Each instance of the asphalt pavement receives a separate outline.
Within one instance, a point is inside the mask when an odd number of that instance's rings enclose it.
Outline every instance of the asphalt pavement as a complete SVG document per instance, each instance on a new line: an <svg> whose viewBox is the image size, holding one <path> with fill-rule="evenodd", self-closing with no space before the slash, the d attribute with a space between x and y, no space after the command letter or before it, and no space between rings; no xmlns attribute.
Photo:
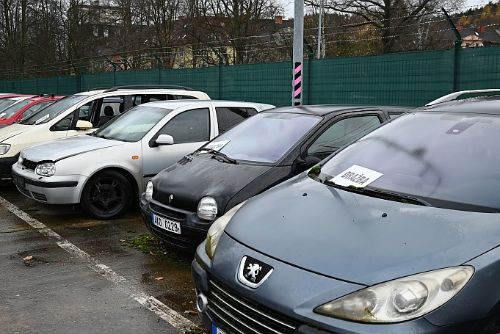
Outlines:
<svg viewBox="0 0 500 334"><path fill-rule="evenodd" d="M78 208L71 206L49 206L37 203L23 197L11 186L0 188L0 197L6 200L0 206L0 333L179 333L189 331L199 324L194 305L194 292L191 280L189 263L192 257L158 245L150 238L136 210L121 219L106 221L94 220L82 214Z"/></svg>

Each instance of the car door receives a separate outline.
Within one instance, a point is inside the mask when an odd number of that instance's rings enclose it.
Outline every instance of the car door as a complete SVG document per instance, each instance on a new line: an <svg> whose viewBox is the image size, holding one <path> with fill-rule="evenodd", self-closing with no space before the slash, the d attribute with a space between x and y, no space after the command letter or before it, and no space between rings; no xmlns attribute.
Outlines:
<svg viewBox="0 0 500 334"><path fill-rule="evenodd" d="M315 157L322 160L342 147L356 139L368 133L380 125L384 121L378 113L356 113L335 119L325 127L322 130L307 147L303 156L308 157Z"/></svg>
<svg viewBox="0 0 500 334"><path fill-rule="evenodd" d="M174 116L158 131L149 140L145 138L142 143L143 151L143 174L146 180L154 176L160 171L181 159L184 156L195 151L216 135L211 126L212 113L209 107L192 109L181 112ZM173 136L174 143L170 145L160 145L156 144L156 140L161 134Z"/></svg>

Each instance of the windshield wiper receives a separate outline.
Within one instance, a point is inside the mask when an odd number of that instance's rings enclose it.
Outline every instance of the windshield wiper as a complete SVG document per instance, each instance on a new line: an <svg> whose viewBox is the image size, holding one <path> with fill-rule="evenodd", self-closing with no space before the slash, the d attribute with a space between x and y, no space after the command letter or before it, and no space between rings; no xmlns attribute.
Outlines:
<svg viewBox="0 0 500 334"><path fill-rule="evenodd" d="M351 192L362 194L368 196L373 197L400 202L424 206L431 206L430 204L417 197L409 195L391 191L377 188L363 188L359 187L349 186L348 187L339 185L329 180L325 180L324 183L334 187Z"/></svg>
<svg viewBox="0 0 500 334"><path fill-rule="evenodd" d="M237 164L237 160L234 159L229 157L225 154L217 150L206 148L202 148L201 147L200 152L206 152L213 155L214 157L218 157L222 159L225 162L233 164Z"/></svg>

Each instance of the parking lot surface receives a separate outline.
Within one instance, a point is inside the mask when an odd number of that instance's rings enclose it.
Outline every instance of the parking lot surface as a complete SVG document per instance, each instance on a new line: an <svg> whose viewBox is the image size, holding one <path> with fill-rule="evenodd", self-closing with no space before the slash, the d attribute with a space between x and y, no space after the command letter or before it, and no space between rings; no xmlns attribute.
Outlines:
<svg viewBox="0 0 500 334"><path fill-rule="evenodd" d="M194 330L198 323L194 303L194 295L189 266L192 256L165 248L150 237L136 210L118 220L100 221L86 217L77 208L70 206L48 206L36 203L19 195L13 187L4 185L0 189L0 280L0 333L176 333Z"/></svg>

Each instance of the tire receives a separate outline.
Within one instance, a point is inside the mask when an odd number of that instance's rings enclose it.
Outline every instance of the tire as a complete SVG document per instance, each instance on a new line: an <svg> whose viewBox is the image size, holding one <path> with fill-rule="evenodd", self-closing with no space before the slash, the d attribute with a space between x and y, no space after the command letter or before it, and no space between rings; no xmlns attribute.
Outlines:
<svg viewBox="0 0 500 334"><path fill-rule="evenodd" d="M110 219L115 218L123 214L130 206L132 199L133 189L130 183L124 175L116 171L109 170L101 172L93 176L86 184L82 193L81 204L82 208L89 214L94 217L101 219Z"/></svg>

